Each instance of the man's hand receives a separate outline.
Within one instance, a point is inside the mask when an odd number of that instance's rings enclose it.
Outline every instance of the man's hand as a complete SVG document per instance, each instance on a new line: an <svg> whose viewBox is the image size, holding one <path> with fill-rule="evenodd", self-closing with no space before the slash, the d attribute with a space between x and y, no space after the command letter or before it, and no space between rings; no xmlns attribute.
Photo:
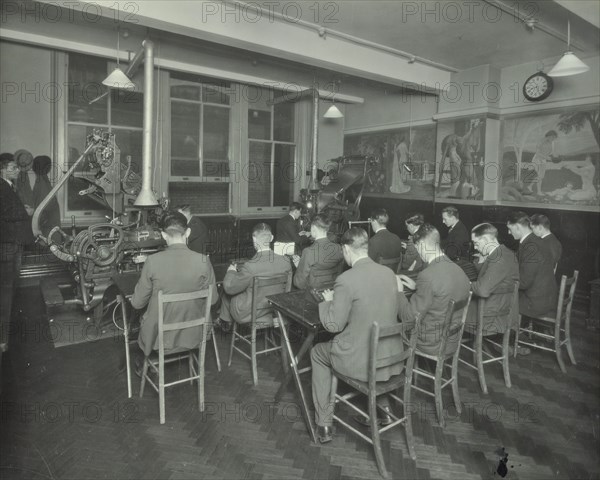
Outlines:
<svg viewBox="0 0 600 480"><path fill-rule="evenodd" d="M26 211L29 216L32 216L34 212L34 209L28 205L26 203L24 206Z"/></svg>
<svg viewBox="0 0 600 480"><path fill-rule="evenodd" d="M403 286L409 288L407 289L415 290L416 288L416 282L407 276L400 274L402 275L397 275L397 277L398 281L402 283Z"/></svg>
<svg viewBox="0 0 600 480"><path fill-rule="evenodd" d="M230 271L238 272L237 271L237 264L233 263L227 268L228 273Z"/></svg>
<svg viewBox="0 0 600 480"><path fill-rule="evenodd" d="M480 253L476 253L472 255L476 258L477 258L477 263L480 264L484 263L486 257Z"/></svg>
<svg viewBox="0 0 600 480"><path fill-rule="evenodd" d="M334 297L334 291L330 289L327 289L322 292L322 295L324 299L324 301L333 301Z"/></svg>
<svg viewBox="0 0 600 480"><path fill-rule="evenodd" d="M405 249L407 248L407 243L405 242L401 242L401 247Z"/></svg>
<svg viewBox="0 0 600 480"><path fill-rule="evenodd" d="M308 236L311 234L308 232L303 230L299 232L299 235L302 236Z"/></svg>

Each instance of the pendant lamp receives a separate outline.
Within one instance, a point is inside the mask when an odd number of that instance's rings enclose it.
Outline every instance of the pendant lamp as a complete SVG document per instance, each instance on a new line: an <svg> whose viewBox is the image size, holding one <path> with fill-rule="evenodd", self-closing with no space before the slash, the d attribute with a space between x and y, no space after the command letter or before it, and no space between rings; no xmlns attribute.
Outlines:
<svg viewBox="0 0 600 480"><path fill-rule="evenodd" d="M134 90L136 86L119 67L120 47L120 28L117 31L117 66L109 76L102 81L102 84L108 87L112 88L128 90Z"/></svg>
<svg viewBox="0 0 600 480"><path fill-rule="evenodd" d="M553 68L548 73L549 76L554 77L560 77L574 75L589 71L590 67L580 60L570 49L570 22L568 19L567 44L567 50Z"/></svg>

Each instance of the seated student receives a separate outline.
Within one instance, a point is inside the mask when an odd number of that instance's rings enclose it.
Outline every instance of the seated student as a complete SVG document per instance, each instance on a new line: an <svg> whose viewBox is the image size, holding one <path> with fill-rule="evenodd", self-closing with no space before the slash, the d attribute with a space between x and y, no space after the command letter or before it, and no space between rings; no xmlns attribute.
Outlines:
<svg viewBox="0 0 600 480"><path fill-rule="evenodd" d="M442 218L443 222L449 229L448 234L441 244L443 250L450 259L455 261L459 259L469 260L470 237L467 228L459 219L459 213L455 206L447 206L442 211Z"/></svg>
<svg viewBox="0 0 600 480"><path fill-rule="evenodd" d="M314 240L313 244L303 250L302 255L299 261L293 280L294 285L299 289L312 288L319 288L323 287L325 283L331 282L331 275L336 276L341 273L344 259L341 246L330 241L327 236L331 223L327 216L322 214L318 214L314 218L311 224L311 236Z"/></svg>
<svg viewBox="0 0 600 480"><path fill-rule="evenodd" d="M417 230L425 223L423 214L419 213L415 213L408 216L405 220L405 224L409 234L409 241L405 243L403 241L402 246L406 249L402 257L402 261L398 268L398 272L404 270L419 271L424 268L423 262L417 251L412 237Z"/></svg>
<svg viewBox="0 0 600 480"><path fill-rule="evenodd" d="M274 252L279 255L287 255L291 256L298 253L304 243L305 237L309 233L301 230L301 225L299 221L303 207L299 202L293 202L289 208L289 213L280 218L277 222L274 247Z"/></svg>
<svg viewBox="0 0 600 480"><path fill-rule="evenodd" d="M198 291L213 285L211 304L217 303L218 296L213 268L207 256L189 250L185 242L190 233L186 219L180 212L167 212L161 220L161 235L168 245L165 250L149 256L144 265L131 302L132 307L139 310L148 304L147 310L143 315L138 339L138 343L145 356L149 356L152 350L158 350L158 293L161 289L165 294L186 293ZM166 332L165 337L165 349L182 348L191 349L198 346L201 339L201 329L188 329L180 332ZM169 323L197 318L197 314L203 312L204 299L171 305L169 312ZM138 370L142 366L138 360Z"/></svg>
<svg viewBox="0 0 600 480"><path fill-rule="evenodd" d="M436 354L439 348L444 321L449 301L453 300L457 302L465 301L468 297L470 289L470 282L462 269L448 258L441 249L439 231L430 224L423 224L412 237L418 252L426 266L418 275L416 282L405 275L398 275L398 290L399 316L402 322L410 326L414 324L416 313L421 314L421 325L418 333L417 348L421 351L428 354ZM462 311L458 310L451 319L452 324L460 322ZM451 336L447 344L447 352L453 351L457 346L457 341L453 344ZM405 286L415 291L409 301L403 292Z"/></svg>
<svg viewBox="0 0 600 480"><path fill-rule="evenodd" d="M549 251L544 241L532 233L529 217L523 212L518 211L510 214L507 224L509 232L519 243L517 255L519 266L519 314L527 316L538 316L543 315L556 308L557 297L558 293Z"/></svg>
<svg viewBox="0 0 600 480"><path fill-rule="evenodd" d="M399 237L387 230L387 224L389 220L389 216L386 210L382 208L373 211L370 218L371 226L374 234L369 241L368 246L368 256L377 263L380 259L388 259L400 257L402 252L402 243Z"/></svg>
<svg viewBox="0 0 600 480"><path fill-rule="evenodd" d="M270 245L273 239L270 226L265 223L259 223L253 227L252 238L256 254L249 260L242 265L238 272L236 264L230 265L223 281L223 288L225 292L222 299L222 306L220 314L221 327L225 332L230 329L232 320L241 323L249 323L251 318L253 277L258 276L271 276L291 272L292 268L291 263L288 257L276 254L271 250Z"/></svg>
<svg viewBox="0 0 600 480"><path fill-rule="evenodd" d="M208 229L202 220L198 217L192 215L190 205L187 204L177 207L177 210L185 216L188 222L188 226L191 232L187 240L188 241L187 245L190 250L207 255L208 249Z"/></svg>
<svg viewBox="0 0 600 480"><path fill-rule="evenodd" d="M509 291L514 287L515 281L519 281L519 268L516 256L511 250L497 241L498 229L489 223L483 223L471 229L471 237L475 248L479 253L477 266L479 278L470 285L474 295L472 299L467 318L466 328L474 333L478 315L478 304L477 297L486 299L485 306L483 331L483 335L492 335L498 333L504 333L514 319L502 314L509 311L513 297L512 293L494 293L499 289Z"/></svg>
<svg viewBox="0 0 600 480"><path fill-rule="evenodd" d="M555 273L562 254L562 245L555 235L550 230L550 221L546 215L540 214L535 214L530 217L531 229L535 235L543 240L548 248L552 264Z"/></svg>

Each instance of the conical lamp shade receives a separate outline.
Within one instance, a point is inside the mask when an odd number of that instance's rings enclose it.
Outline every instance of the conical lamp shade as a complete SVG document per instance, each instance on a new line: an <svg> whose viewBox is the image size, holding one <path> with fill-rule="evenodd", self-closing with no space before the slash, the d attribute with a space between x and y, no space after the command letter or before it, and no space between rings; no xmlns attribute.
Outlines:
<svg viewBox="0 0 600 480"><path fill-rule="evenodd" d="M343 115L341 111L334 104L329 107L329 108L324 115L324 118L343 118Z"/></svg>
<svg viewBox="0 0 600 480"><path fill-rule="evenodd" d="M568 76L583 73L589 71L589 67L579 59L571 52L567 51L556 64L548 73L549 76L556 77Z"/></svg>
<svg viewBox="0 0 600 480"><path fill-rule="evenodd" d="M110 75L106 79L102 81L102 84L112 88L122 89L129 90L134 90L136 86L125 74L119 67L116 67Z"/></svg>

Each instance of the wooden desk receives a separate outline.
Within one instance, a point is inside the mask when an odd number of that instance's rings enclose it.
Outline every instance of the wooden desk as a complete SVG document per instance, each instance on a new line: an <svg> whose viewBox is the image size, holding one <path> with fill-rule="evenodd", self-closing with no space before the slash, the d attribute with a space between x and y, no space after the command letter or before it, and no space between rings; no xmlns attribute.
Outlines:
<svg viewBox="0 0 600 480"><path fill-rule="evenodd" d="M316 432L313 419L310 413L306 394L302 385L300 375L313 370L310 365L299 370L298 365L312 346L317 333L324 330L319 318L318 304L307 291L302 290L268 296L267 298L277 313L291 368L288 372L275 396L275 401L279 401L289 381L293 378L301 400L301 409L308 430L313 442L317 443ZM306 331L306 336L297 353L293 353L286 321L292 322L302 327Z"/></svg>

